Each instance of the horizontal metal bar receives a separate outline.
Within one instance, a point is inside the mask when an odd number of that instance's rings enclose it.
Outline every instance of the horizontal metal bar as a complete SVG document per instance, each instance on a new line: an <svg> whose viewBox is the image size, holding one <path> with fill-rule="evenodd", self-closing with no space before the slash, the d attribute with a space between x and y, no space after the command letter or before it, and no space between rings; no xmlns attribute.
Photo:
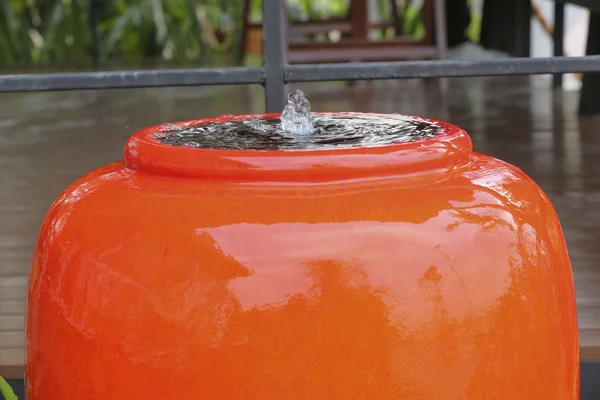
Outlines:
<svg viewBox="0 0 600 400"><path fill-rule="evenodd" d="M128 88L211 85L256 84L264 84L266 75L263 67L234 67L232 68L212 68L161 70L117 71L97 72L38 74L28 74L0 75L0 92L19 92L75 90Z"/></svg>
<svg viewBox="0 0 600 400"><path fill-rule="evenodd" d="M583 57L516 58L470 61L416 61L394 62L350 63L343 64L291 65L286 67L284 71L284 79L288 82L308 82L346 80L366 80L412 78L460 77L479 76L524 75L566 73L600 72L600 56L587 56Z"/></svg>
<svg viewBox="0 0 600 400"><path fill-rule="evenodd" d="M600 72L600 56L577 57L521 58L473 61L426 61L380 62L334 64L320 64L288 65L284 67L283 75L286 82L295 82L416 78L455 77L507 75L522 75L591 72ZM230 68L213 68L162 70L123 71L68 73L0 75L0 92L19 92L127 88L182 86L245 84L264 84L266 79L265 67L232 67Z"/></svg>

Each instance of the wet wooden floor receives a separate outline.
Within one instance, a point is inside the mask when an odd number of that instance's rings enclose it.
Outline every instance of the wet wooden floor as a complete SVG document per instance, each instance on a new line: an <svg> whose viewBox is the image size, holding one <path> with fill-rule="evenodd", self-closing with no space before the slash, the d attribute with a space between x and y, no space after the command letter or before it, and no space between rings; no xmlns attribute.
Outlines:
<svg viewBox="0 0 600 400"><path fill-rule="evenodd" d="M576 118L577 93L551 92L548 80L541 78L513 77L451 80L448 97L441 99L435 82L406 81L364 82L351 86L342 83L301 85L316 111L357 111L398 112L447 120L466 129L472 137L475 150L495 156L518 166L535 179L551 198L561 219L572 261L576 283L582 353L582 359L600 359L600 118ZM158 123L227 114L263 112L263 96L261 87L216 87L212 88L173 88L0 95L0 375L22 377L24 329L24 303L28 269L41 220L53 200L72 181L89 170L120 158L124 140L137 129Z"/></svg>

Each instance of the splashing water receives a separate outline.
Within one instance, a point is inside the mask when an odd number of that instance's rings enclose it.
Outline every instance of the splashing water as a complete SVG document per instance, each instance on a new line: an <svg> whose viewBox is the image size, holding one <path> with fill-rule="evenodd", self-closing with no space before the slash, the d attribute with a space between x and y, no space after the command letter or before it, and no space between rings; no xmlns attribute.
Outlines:
<svg viewBox="0 0 600 400"><path fill-rule="evenodd" d="M444 131L437 123L419 118L394 114L344 113L317 113L314 117L311 113L309 101L301 90L296 89L289 93L288 102L279 118L265 119L258 117L207 122L181 128L176 124L167 124L162 127L161 132L155 135L165 145L212 149L261 150L298 150L348 148L382 146L431 138Z"/></svg>
<svg viewBox="0 0 600 400"><path fill-rule="evenodd" d="M313 117L310 111L310 104L302 91L297 89L289 93L288 98L288 102L281 115L281 127L284 132L300 136L310 136L314 131Z"/></svg>
<svg viewBox="0 0 600 400"><path fill-rule="evenodd" d="M388 114L349 114L340 115L332 114L317 114L312 117L313 133L304 136L282 131L280 118L267 119L253 118L237 120L202 123L184 128L174 124L164 126L162 132L156 135L161 143L174 146L183 146L199 148L248 150L283 150L348 148L382 146L432 138L444 131L437 123L416 117Z"/></svg>

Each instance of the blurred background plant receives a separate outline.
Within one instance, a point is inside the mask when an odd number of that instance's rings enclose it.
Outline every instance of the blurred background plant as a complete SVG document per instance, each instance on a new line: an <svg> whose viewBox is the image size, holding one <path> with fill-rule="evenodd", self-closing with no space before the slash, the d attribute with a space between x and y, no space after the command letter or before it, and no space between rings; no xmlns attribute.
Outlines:
<svg viewBox="0 0 600 400"><path fill-rule="evenodd" d="M96 0L100 61L107 62L118 60L123 62L134 61L138 62L146 59L170 61L197 60L201 61L211 54L231 52L239 24L232 23L240 18L241 6L240 1L226 0L200 1L193 0ZM93 39L90 18L90 0L3 0L0 4L0 61L4 66L57 64L70 65L89 62L93 49Z"/></svg>
<svg viewBox="0 0 600 400"><path fill-rule="evenodd" d="M99 41L100 61L125 63L152 60L183 62L205 62L212 56L233 54L239 44L242 8L242 0L96 0ZM90 0L1 0L0 5L0 66L11 67L26 65L66 65L71 66L89 63L93 49L93 39L90 21ZM311 1L314 9L325 15L343 12L345 0ZM252 1L252 16L261 15L261 1ZM291 5L309 2L298 0Z"/></svg>
<svg viewBox="0 0 600 400"><path fill-rule="evenodd" d="M94 43L90 20L90 6L95 1L99 43L98 54L103 66L146 63L203 64L227 63L240 45L243 0L2 0L0 4L0 67L7 69L36 66L55 66L73 68L85 67L91 65ZM287 0L291 20L300 20L345 17L347 10L347 0ZM399 1L404 8L406 34L420 36L419 11L410 7L409 1ZM249 18L258 23L262 17L262 0L253 0ZM377 0L380 19L390 19L389 0Z"/></svg>

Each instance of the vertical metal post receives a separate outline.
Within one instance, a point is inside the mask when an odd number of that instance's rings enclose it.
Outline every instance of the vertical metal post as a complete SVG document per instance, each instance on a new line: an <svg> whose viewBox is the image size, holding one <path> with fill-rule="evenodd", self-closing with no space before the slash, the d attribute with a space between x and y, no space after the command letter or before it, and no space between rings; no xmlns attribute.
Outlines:
<svg viewBox="0 0 600 400"><path fill-rule="evenodd" d="M438 53L439 59L443 60L447 58L448 41L447 36L446 13L445 7L446 5L444 0L434 0L433 3L434 22L435 30L435 41Z"/></svg>
<svg viewBox="0 0 600 400"><path fill-rule="evenodd" d="M435 40L439 60L443 60L447 59L448 42L447 33L446 10L446 0L434 0L433 5ZM448 78L442 77L439 81L443 101L445 99L449 89L449 83Z"/></svg>
<svg viewBox="0 0 600 400"><path fill-rule="evenodd" d="M99 39L98 22L99 18L98 13L99 13L98 4L97 0L89 0L89 18L92 40L92 60L94 68L98 68L99 64L100 53L99 44Z"/></svg>
<svg viewBox="0 0 600 400"><path fill-rule="evenodd" d="M283 71L286 64L287 36L284 30L284 9L283 0L263 0L263 46L264 64L266 77L265 82L265 89L266 113L281 112L285 105L285 85Z"/></svg>
<svg viewBox="0 0 600 400"><path fill-rule="evenodd" d="M557 0L554 4L554 19L553 38L554 56L564 56L564 22L565 4ZM553 77L553 88L562 88L563 78L563 74L555 74Z"/></svg>

